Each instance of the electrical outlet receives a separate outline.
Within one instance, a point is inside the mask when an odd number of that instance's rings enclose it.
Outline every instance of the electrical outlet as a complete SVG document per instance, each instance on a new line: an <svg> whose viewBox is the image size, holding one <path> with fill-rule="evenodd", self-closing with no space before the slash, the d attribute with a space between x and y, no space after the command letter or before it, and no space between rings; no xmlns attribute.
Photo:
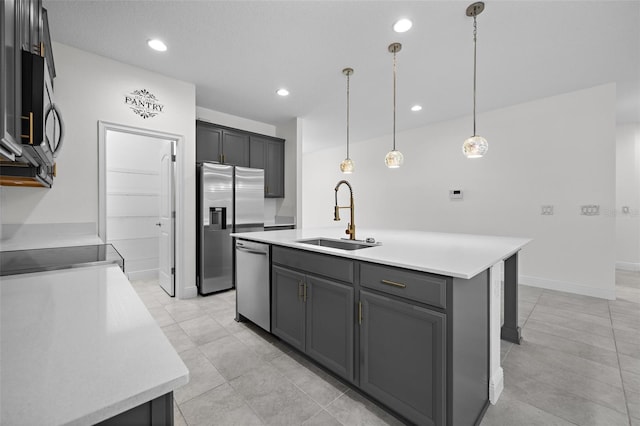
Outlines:
<svg viewBox="0 0 640 426"><path fill-rule="evenodd" d="M554 206L552 205L542 205L541 208L541 214L544 215L553 215L554 213Z"/></svg>
<svg viewBox="0 0 640 426"><path fill-rule="evenodd" d="M599 205L582 205L581 208L581 215L593 216L598 215L599 215Z"/></svg>
<svg viewBox="0 0 640 426"><path fill-rule="evenodd" d="M463 191L461 190L450 190L449 193L450 200L462 200L463 198Z"/></svg>

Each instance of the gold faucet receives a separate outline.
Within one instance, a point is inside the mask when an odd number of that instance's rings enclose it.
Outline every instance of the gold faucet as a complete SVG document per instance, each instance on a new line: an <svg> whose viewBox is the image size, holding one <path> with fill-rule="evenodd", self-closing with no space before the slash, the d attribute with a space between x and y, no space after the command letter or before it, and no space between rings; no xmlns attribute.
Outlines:
<svg viewBox="0 0 640 426"><path fill-rule="evenodd" d="M350 222L345 232L349 237L350 240L356 240L356 231L354 215L354 204L353 191L351 186L349 182L345 180L340 180L337 184L335 188L335 198L334 217L334 221L340 221L339 210L343 208L350 208ZM338 206L337 194L339 189L342 184L346 184L348 186L350 193L350 206Z"/></svg>

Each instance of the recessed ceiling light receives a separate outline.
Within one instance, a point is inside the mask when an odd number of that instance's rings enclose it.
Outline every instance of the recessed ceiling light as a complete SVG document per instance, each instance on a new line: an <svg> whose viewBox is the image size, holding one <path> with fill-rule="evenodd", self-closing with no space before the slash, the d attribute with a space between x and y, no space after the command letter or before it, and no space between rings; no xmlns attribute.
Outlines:
<svg viewBox="0 0 640 426"><path fill-rule="evenodd" d="M412 26L412 21L408 19L404 18L400 19L394 23L393 28L394 32L402 33L408 31Z"/></svg>
<svg viewBox="0 0 640 426"><path fill-rule="evenodd" d="M418 112L416 111L420 111L422 110L422 106L420 105L415 105L411 107L411 111Z"/></svg>
<svg viewBox="0 0 640 426"><path fill-rule="evenodd" d="M163 52L167 50L167 48L166 44L162 41L158 39L151 39L147 41L148 46L153 49L157 51Z"/></svg>
<svg viewBox="0 0 640 426"><path fill-rule="evenodd" d="M276 91L276 92L279 96L283 96L284 97L289 95L289 91L288 90L284 88L281 88Z"/></svg>

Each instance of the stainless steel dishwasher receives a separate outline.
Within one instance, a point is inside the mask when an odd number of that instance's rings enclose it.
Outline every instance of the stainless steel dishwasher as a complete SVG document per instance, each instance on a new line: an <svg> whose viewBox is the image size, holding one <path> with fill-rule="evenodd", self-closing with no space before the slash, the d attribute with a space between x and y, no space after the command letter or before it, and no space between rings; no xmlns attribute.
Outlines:
<svg viewBox="0 0 640 426"><path fill-rule="evenodd" d="M270 287L269 266L270 262L269 245L245 240L236 240L236 287L237 313L269 332L271 331L270 322Z"/></svg>

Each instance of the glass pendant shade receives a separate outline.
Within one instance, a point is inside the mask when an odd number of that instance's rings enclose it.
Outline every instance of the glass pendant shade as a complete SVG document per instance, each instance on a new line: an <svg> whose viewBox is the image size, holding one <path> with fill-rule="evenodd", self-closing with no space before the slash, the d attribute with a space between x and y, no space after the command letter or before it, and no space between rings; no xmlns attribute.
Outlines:
<svg viewBox="0 0 640 426"><path fill-rule="evenodd" d="M398 168L403 164L404 158L403 154L399 151L395 150L391 150L393 151L388 152L385 157L385 165L389 168Z"/></svg>
<svg viewBox="0 0 640 426"><path fill-rule="evenodd" d="M345 158L340 164L340 168L341 172L345 174L349 174L353 173L354 169L354 165L353 161L349 158Z"/></svg>
<svg viewBox="0 0 640 426"><path fill-rule="evenodd" d="M488 143L486 139L479 135L475 135L465 140L462 149L464 155L468 158L481 158L488 150Z"/></svg>

